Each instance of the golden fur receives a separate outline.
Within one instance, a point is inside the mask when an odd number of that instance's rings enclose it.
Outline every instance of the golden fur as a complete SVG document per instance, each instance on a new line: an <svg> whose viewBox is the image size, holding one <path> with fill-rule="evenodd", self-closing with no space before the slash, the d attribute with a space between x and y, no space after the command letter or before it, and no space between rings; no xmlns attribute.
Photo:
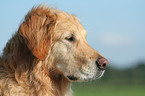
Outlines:
<svg viewBox="0 0 145 96"><path fill-rule="evenodd" d="M77 19L76 17L62 11L56 10L56 9L39 6L40 7L34 8L26 15L24 22L20 25L19 29L12 37L8 42L5 48L4 48L2 56L0 58L0 96L72 96L71 87L71 81L83 81L93 79L97 76L99 78L101 77L104 71L97 69L95 62L97 58L104 57L88 45L85 38L87 34L83 27ZM72 76L76 77L71 80L66 76Z"/></svg>

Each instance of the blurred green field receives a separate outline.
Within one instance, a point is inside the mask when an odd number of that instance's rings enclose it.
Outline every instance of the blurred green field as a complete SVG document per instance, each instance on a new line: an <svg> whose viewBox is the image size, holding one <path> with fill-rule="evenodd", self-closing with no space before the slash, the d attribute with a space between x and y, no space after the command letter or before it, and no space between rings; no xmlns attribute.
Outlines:
<svg viewBox="0 0 145 96"><path fill-rule="evenodd" d="M145 86L110 86L112 87L108 86L103 86L95 87L89 86L86 86L82 87L75 87L73 88L74 96L145 96Z"/></svg>

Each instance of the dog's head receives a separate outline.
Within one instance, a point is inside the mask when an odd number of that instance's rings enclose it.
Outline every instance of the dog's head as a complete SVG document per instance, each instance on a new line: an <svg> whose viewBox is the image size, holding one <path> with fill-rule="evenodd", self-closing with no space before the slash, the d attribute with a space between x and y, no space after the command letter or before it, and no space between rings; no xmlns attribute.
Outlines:
<svg viewBox="0 0 145 96"><path fill-rule="evenodd" d="M99 53L87 44L86 37L87 33L76 17L64 12L56 10L57 9L39 7L31 10L26 17L24 22L22 24L19 29L19 34L24 38L25 42L32 53L35 57L42 61L45 60L50 60L50 58L52 62L48 67L53 66L53 67L58 73L59 74L63 74L68 80L73 81L82 81L89 80L97 78L100 78L103 74L108 63L108 61Z"/></svg>

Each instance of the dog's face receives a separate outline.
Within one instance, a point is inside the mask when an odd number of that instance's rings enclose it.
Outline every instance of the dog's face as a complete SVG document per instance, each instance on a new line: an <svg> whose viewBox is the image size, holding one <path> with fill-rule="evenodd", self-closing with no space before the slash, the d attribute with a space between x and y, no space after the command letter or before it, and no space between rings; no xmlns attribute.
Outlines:
<svg viewBox="0 0 145 96"><path fill-rule="evenodd" d="M34 56L41 60L46 60L51 58L53 62L51 62L53 67L59 74L63 74L68 80L73 81L85 81L94 79L99 78L102 76L108 63L108 61L99 53L91 47L89 45L86 40L86 37L87 33L76 17L64 12L52 9L47 10L37 8L36 10L32 10L31 12L32 13L25 17L27 17L25 21L21 26L19 30L19 34L24 38L26 43L28 47L32 52ZM52 10L54 12L49 12ZM53 15L50 14L53 13Z"/></svg>
<svg viewBox="0 0 145 96"><path fill-rule="evenodd" d="M98 78L100 78L103 74L105 70L100 68L98 65L97 67L98 61L100 58L104 58L103 56L91 47L89 45L86 40L87 33L84 29L83 27L77 19L76 17L65 13L60 17L56 23L53 33L53 41L52 52L54 59L54 64L56 65L56 69L57 69L67 78L71 81L83 81L90 80ZM105 61L103 66L106 67L107 61Z"/></svg>

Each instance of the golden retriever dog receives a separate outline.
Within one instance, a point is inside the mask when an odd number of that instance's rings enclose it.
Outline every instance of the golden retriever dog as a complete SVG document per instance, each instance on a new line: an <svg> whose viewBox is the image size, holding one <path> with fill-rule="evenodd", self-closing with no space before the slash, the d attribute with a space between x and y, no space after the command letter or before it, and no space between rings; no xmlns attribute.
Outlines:
<svg viewBox="0 0 145 96"><path fill-rule="evenodd" d="M0 96L72 96L71 86L71 82L76 81L86 81L95 79L100 78L103 74L107 65L108 65L108 61L98 52L88 45L86 38L87 33L81 24L75 16L69 14L59 10L52 8L41 6L33 7L31 11L25 16L25 19L20 26L18 30L7 43L3 51L3 53L0 57Z"/></svg>

